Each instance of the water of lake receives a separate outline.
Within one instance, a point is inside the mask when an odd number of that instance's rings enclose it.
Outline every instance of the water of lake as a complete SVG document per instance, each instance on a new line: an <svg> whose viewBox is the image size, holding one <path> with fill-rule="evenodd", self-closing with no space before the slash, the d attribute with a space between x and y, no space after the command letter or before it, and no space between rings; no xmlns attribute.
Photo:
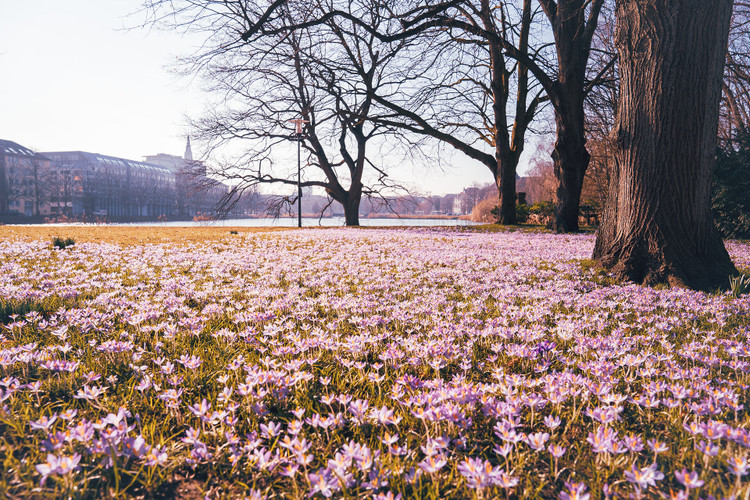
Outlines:
<svg viewBox="0 0 750 500"><path fill-rule="evenodd" d="M234 226L243 227L297 227L297 218L282 217L284 218L231 219L215 221L177 221L155 222L116 223L104 225L119 226L142 226L165 227L224 226L230 227ZM469 220L449 219L369 218L360 218L360 226L384 226L401 227L422 226L426 227L443 226L466 226L478 224ZM337 227L344 226L344 217L333 217L320 219L303 217L302 222L303 227Z"/></svg>

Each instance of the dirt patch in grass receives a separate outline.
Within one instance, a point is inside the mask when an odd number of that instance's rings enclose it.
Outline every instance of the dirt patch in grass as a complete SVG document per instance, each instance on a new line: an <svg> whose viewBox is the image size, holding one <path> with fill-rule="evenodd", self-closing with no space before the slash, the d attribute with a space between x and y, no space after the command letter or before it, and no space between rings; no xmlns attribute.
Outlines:
<svg viewBox="0 0 750 500"><path fill-rule="evenodd" d="M203 483L195 479L190 479L177 476L174 481L168 482L161 485L157 490L140 498L152 498L155 500L179 499L192 500L205 499Z"/></svg>

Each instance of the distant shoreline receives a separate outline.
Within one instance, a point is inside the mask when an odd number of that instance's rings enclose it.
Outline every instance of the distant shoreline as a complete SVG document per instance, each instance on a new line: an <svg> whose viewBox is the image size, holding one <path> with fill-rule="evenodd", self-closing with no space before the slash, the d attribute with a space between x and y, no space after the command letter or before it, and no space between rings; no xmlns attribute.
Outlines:
<svg viewBox="0 0 750 500"><path fill-rule="evenodd" d="M465 215L428 214L425 215L415 214L394 214L390 213L380 214L373 213L366 215L360 215L360 219L424 219L447 220L470 220L470 215ZM262 216L250 215L252 216L234 217L233 218L269 219L279 218L284 219L296 219L297 215L285 215L277 217L267 216ZM302 218L320 218L320 214L303 214ZM334 215L328 215L321 217L324 219L340 217L343 218L344 214L336 214Z"/></svg>
<svg viewBox="0 0 750 500"><path fill-rule="evenodd" d="M220 222L227 219L234 220L252 220L259 221L266 220L270 221L279 220L297 220L297 215L281 215L277 217L265 215L246 215L244 216L231 216L224 219L181 217L177 217L166 219L161 219L154 217L126 217L72 218L63 218L57 219L39 216L0 216L0 225L32 225L55 224L78 224L97 225L120 224L151 223L165 223L188 222L203 223ZM437 221L441 220L452 221L462 220L467 221L471 220L469 215L458 215L430 214L426 215L412 214L398 215L400 214L376 214L360 215L360 220L384 219L389 220L432 220ZM320 217L320 214L303 214L303 219L319 219L323 220L338 219L343 219L343 215L339 214Z"/></svg>

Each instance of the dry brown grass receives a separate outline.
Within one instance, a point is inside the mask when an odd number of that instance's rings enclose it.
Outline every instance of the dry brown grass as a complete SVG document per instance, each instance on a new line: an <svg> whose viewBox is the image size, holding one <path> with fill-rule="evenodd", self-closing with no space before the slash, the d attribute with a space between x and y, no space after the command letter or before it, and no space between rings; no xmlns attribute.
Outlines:
<svg viewBox="0 0 750 500"><path fill-rule="evenodd" d="M75 226L48 226L44 225L32 226L0 226L0 240L17 238L50 241L55 237L72 238L77 242L104 242L124 245L170 243L191 243L222 239L230 235L230 231L236 231L240 234L244 233L267 232L287 230L291 228L252 227L167 227Z"/></svg>

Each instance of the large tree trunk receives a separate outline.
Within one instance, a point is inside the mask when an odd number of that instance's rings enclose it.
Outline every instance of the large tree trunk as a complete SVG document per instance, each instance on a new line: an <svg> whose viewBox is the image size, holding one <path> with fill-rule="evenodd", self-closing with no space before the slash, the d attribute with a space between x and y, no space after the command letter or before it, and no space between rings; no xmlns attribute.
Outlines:
<svg viewBox="0 0 750 500"><path fill-rule="evenodd" d="M496 164L492 170L498 191L499 199L497 219L497 223L510 225L517 224L516 204L516 184L515 180L517 161L515 161L510 142L506 110L506 106L509 94L508 81L509 77L501 44L492 41L489 46L491 77L490 86L493 101L492 105L494 122L494 128L495 156ZM494 29L493 15L489 0L482 0L481 5L483 22L486 29L490 30Z"/></svg>
<svg viewBox="0 0 750 500"><path fill-rule="evenodd" d="M580 198L586 171L589 165L590 156L585 145L583 102L583 85L568 90L569 94L578 92L578 96L572 95L565 99L561 99L561 109L556 112L557 138L552 155L555 175L558 182L556 193L556 198L554 220L554 229L558 232L570 233L579 231L579 222Z"/></svg>
<svg viewBox="0 0 750 500"><path fill-rule="evenodd" d="M621 74L619 110L613 133L615 165L607 203L593 256L621 277L645 284L665 283L706 290L728 285L728 276L736 271L713 224L710 208L710 193L716 143L719 103L732 0L618 0L616 6L618 23L616 35Z"/></svg>
<svg viewBox="0 0 750 500"><path fill-rule="evenodd" d="M513 225L517 224L516 204L517 200L516 183L516 178L517 160L512 153L505 157L500 157L498 161L498 165L495 178L495 182L498 189L499 197L497 220L499 224Z"/></svg>
<svg viewBox="0 0 750 500"><path fill-rule="evenodd" d="M351 188L342 204L344 209L345 221L345 226L359 226L359 209L361 197L361 192L355 193L351 190Z"/></svg>
<svg viewBox="0 0 750 500"><path fill-rule="evenodd" d="M586 82L586 71L593 33L596 28L599 14L602 4L602 0L560 0L556 3L548 0L539 1L550 19L553 29L557 53L558 71L557 79L550 97L554 105L557 137L552 155L555 175L558 182L553 226L557 232L577 232L579 228L579 217L580 199L585 174L589 164L590 156L586 148L584 121L584 102Z"/></svg>

